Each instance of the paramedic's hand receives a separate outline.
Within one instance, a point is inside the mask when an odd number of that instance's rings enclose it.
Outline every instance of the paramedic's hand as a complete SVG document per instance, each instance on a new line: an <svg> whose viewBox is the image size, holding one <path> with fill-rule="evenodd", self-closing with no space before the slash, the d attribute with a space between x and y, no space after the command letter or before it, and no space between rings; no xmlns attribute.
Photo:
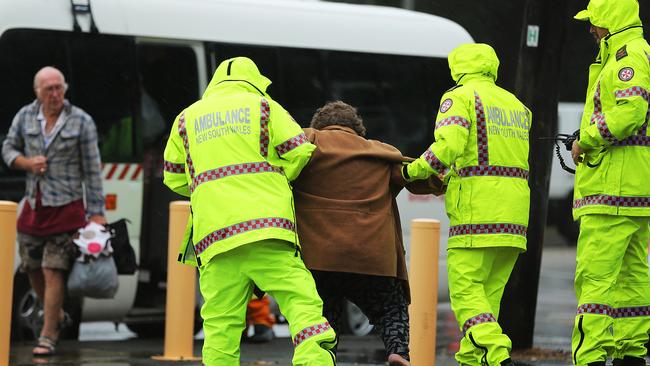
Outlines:
<svg viewBox="0 0 650 366"><path fill-rule="evenodd" d="M94 215L89 218L90 222L91 221L101 225L106 225L107 223L107 221L105 217L101 215Z"/></svg>
<svg viewBox="0 0 650 366"><path fill-rule="evenodd" d="M577 165L583 161L583 157L581 155L585 152L579 145L577 141L574 141L572 147L571 153L574 163Z"/></svg>

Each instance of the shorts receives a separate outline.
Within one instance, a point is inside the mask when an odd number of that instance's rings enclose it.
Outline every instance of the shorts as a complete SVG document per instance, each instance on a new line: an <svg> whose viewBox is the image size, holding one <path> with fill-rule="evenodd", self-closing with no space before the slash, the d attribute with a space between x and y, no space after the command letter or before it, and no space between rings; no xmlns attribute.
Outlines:
<svg viewBox="0 0 650 366"><path fill-rule="evenodd" d="M20 268L22 272L30 272L44 268L68 271L77 255L77 247L73 242L71 233L64 233L41 237L37 237L18 232L17 237L21 262Z"/></svg>

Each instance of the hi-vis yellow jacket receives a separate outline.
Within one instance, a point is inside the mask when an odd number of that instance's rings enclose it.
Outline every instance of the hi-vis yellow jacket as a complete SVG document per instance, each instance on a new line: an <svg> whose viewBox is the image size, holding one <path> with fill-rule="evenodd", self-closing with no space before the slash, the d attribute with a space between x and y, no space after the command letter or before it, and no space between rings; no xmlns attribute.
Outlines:
<svg viewBox="0 0 650 366"><path fill-rule="evenodd" d="M650 137L648 133L648 124L650 92L650 47L643 37L638 2L633 0L601 0L590 2L587 9L577 14L575 19L588 20L595 25L609 30L610 34L601 40L599 56L589 69L589 82L584 110L581 122L579 145L586 151L584 163L577 165L573 207L573 214L576 219L585 214L597 214L639 216L650 216Z"/></svg>
<svg viewBox="0 0 650 366"><path fill-rule="evenodd" d="M238 57L221 62L202 98L181 112L175 121L164 154L164 183L175 192L190 197L192 214L179 255L179 261L200 266L207 263L214 256L242 245L270 238L280 239L299 245L295 229L295 218L290 181L294 180L308 161L315 148L306 138L301 128L283 108L266 94L266 89L271 82L261 74L251 59Z"/></svg>
<svg viewBox="0 0 650 366"><path fill-rule="evenodd" d="M453 248L509 246L525 249L529 209L528 165L529 133L532 119L530 110L513 95L495 84L499 62L495 52L488 44L467 44L457 48L449 54L449 64L453 79L459 84L443 95L435 124L435 141L423 155L407 167L407 180L422 179L434 174L444 175L449 184L446 193L446 208L450 221L448 248Z"/></svg>

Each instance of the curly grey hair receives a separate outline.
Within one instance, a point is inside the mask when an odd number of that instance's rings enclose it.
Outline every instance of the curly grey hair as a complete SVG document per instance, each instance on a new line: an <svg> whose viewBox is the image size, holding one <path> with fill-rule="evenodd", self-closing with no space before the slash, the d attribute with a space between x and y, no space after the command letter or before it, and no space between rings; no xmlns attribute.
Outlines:
<svg viewBox="0 0 650 366"><path fill-rule="evenodd" d="M310 125L314 129L319 130L332 125L338 125L348 127L354 130L359 136L365 136L366 130L362 119L359 115L357 109L348 104L341 101L335 101L333 102L329 102L317 110L313 116Z"/></svg>

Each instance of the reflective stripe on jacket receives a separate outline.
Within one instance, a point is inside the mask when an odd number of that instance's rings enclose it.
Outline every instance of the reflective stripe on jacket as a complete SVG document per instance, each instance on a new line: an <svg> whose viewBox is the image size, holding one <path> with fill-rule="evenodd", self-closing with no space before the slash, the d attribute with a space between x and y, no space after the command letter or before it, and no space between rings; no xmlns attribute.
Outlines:
<svg viewBox="0 0 650 366"><path fill-rule="evenodd" d="M579 165L576 172L576 181L574 193L573 212L576 219L585 214L600 214L638 216L650 216L650 142L648 131L648 104L650 88L650 48L644 39L642 28L632 27L613 34L603 39L600 44L601 48L597 61L590 66L588 92L580 127L581 133L579 144L586 152L585 163Z"/></svg>
<svg viewBox="0 0 650 366"><path fill-rule="evenodd" d="M282 107L264 92L270 81L261 75L252 60L244 58L234 58L223 62L217 70L202 99L185 109L175 120L165 151L164 183L176 192L190 197L192 212L192 225L188 225L187 238L191 229L193 247L183 243L179 257L180 261L201 265L207 263L211 257L244 244L272 238L284 240L298 245L292 195L289 181L295 179L316 147L307 141L301 128Z"/></svg>
<svg viewBox="0 0 650 366"><path fill-rule="evenodd" d="M529 207L528 166L528 138L532 118L529 110L513 95L495 84L498 60L491 47L484 45L467 45L460 47L450 54L449 61L454 79L461 84L443 95L436 121L435 141L420 158L408 166L409 179L421 178L433 174L447 175L448 185L446 193L446 208L450 221L448 248L509 246L525 249Z"/></svg>

